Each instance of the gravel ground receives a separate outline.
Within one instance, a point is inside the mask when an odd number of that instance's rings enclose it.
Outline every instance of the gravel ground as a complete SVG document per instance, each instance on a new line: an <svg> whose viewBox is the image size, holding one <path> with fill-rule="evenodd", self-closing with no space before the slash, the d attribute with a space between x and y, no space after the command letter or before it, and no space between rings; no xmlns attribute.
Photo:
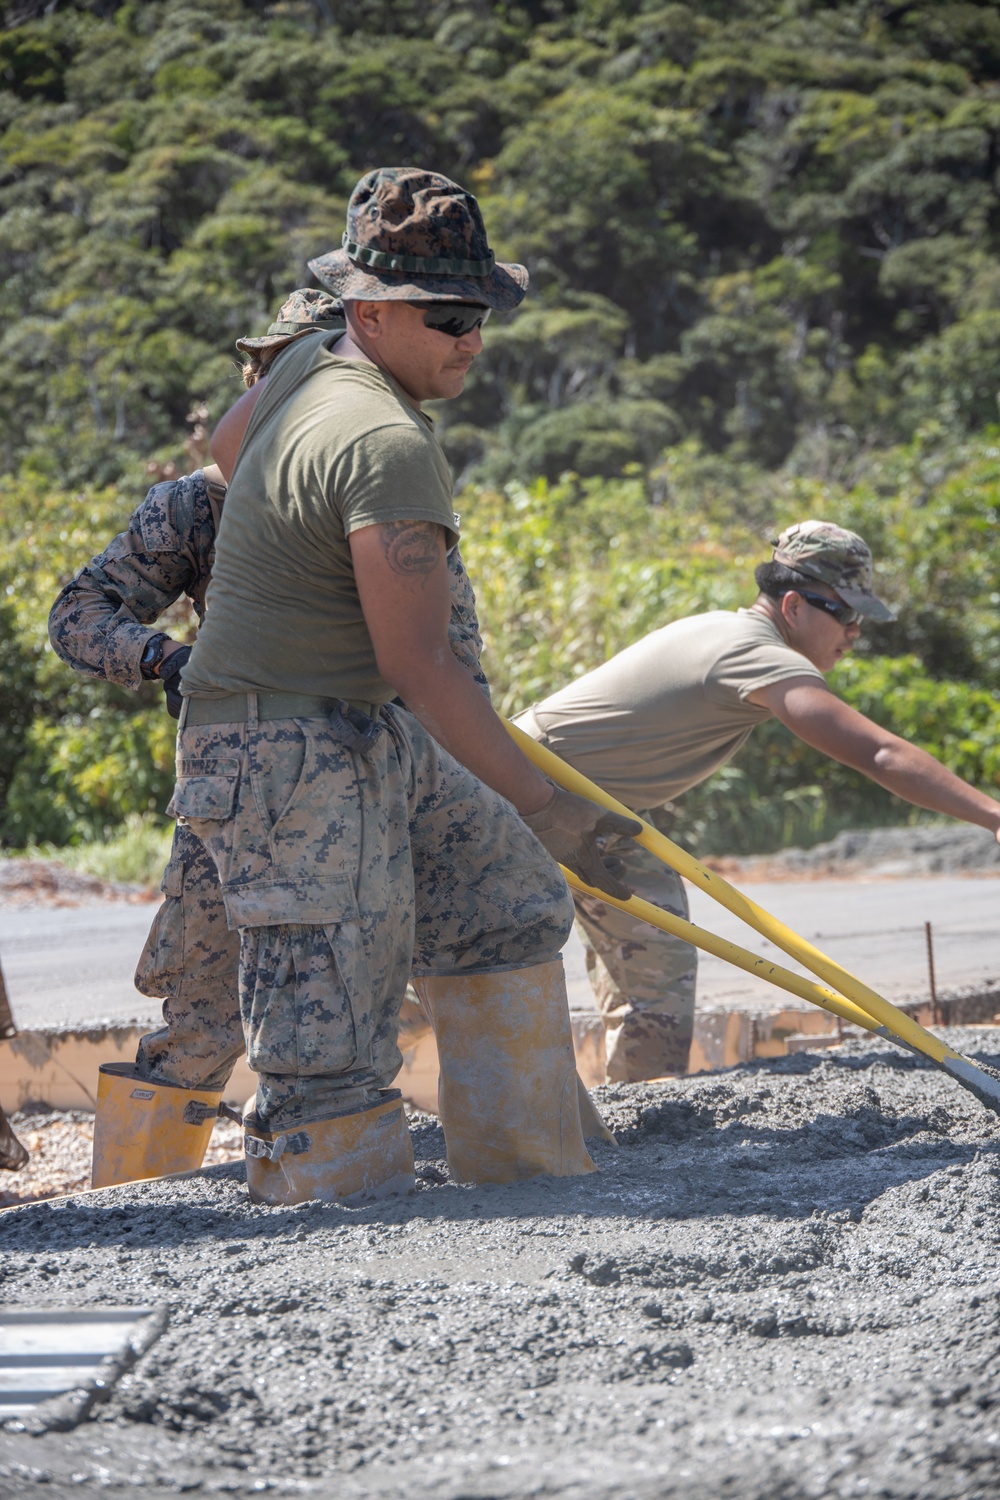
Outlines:
<svg viewBox="0 0 1000 1500"><path fill-rule="evenodd" d="M108 901L149 902L158 899L159 891L135 884L108 882L92 875L71 869L57 860L0 856L0 906L36 905L75 906Z"/></svg>
<svg viewBox="0 0 1000 1500"><path fill-rule="evenodd" d="M865 878L880 877L897 879L936 875L965 875L978 878L1000 876L1000 845L987 829L960 823L943 823L884 829L843 831L832 840L807 849L789 848L778 853L739 860L710 860L726 877L737 881L825 879L863 874Z"/></svg>
<svg viewBox="0 0 1000 1500"><path fill-rule="evenodd" d="M459 1188L447 1182L440 1129L424 1116L414 1122L421 1187L414 1197L356 1211L314 1204L291 1210L250 1208L238 1164L216 1167L203 1177L21 1207L0 1217L0 1292L7 1307L161 1306L169 1312L167 1330L89 1422L65 1432L0 1429L0 1495L271 1494L429 1500L522 1497L781 1500L879 1496L889 1500L994 1500L1000 1488L1000 1121L940 1072L865 1038L831 1054L801 1055L658 1085L613 1086L599 1092L622 1146L598 1146L599 1175L501 1188ZM995 1062L996 1031L950 1032L953 1043Z"/></svg>
<svg viewBox="0 0 1000 1500"><path fill-rule="evenodd" d="M65 1111L37 1108L15 1113L9 1117L15 1133L30 1153L29 1163L19 1172L0 1172L0 1209L76 1192L90 1187L94 1117L92 1111ZM243 1159L242 1129L232 1121L218 1120L205 1158L207 1166Z"/></svg>

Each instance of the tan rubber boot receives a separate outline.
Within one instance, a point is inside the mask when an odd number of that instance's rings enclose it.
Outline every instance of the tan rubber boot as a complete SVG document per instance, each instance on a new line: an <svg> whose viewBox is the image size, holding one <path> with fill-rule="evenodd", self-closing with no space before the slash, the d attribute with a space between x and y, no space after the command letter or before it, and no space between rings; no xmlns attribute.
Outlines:
<svg viewBox="0 0 1000 1500"><path fill-rule="evenodd" d="M423 977L413 982L435 1031L440 1059L439 1106L451 1174L458 1182L512 1182L545 1173L564 1177L597 1170L584 1145L575 1059L561 958L520 970L446 977Z"/></svg>
<svg viewBox="0 0 1000 1500"><path fill-rule="evenodd" d="M99 1070L97 1106L94 1131L92 1184L95 1189L132 1181L153 1179L172 1173L198 1169L202 1164L222 1097L222 1090L191 1088L139 1079L132 1064L102 1064Z"/></svg>
<svg viewBox="0 0 1000 1500"><path fill-rule="evenodd" d="M372 1108L307 1124L285 1134L262 1131L253 1114L244 1121L248 1189L253 1202L270 1205L290 1205L311 1200L361 1202L411 1192L415 1189L414 1158L402 1100L396 1091L391 1091L395 1096Z"/></svg>

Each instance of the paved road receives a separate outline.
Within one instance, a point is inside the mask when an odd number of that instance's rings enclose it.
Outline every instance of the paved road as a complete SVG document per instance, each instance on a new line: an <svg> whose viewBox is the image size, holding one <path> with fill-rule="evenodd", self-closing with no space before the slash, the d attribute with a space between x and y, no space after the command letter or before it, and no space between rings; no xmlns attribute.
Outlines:
<svg viewBox="0 0 1000 1500"><path fill-rule="evenodd" d="M894 880L755 883L746 885L746 895L888 998L895 1001L926 996L929 990L925 921L931 921L936 979L939 992L1000 979L1000 880L938 877ZM773 1003L774 988L707 954L700 961L699 993L702 1003L752 1005ZM788 968L807 972L699 890L690 892L692 920L756 953L765 953Z"/></svg>
<svg viewBox="0 0 1000 1500"><path fill-rule="evenodd" d="M875 881L821 881L748 885L747 892L761 905L893 1000L927 993L927 964L923 922L933 922L937 981L941 990L1000 978L1000 879L931 878ZM158 1005L135 992L132 976L155 906L108 903L70 908L0 907L0 956L15 1017L22 1030L105 1022L149 1021L158 1017ZM705 954L700 965L699 995L702 1005L772 1006L778 991ZM701 892L691 892L692 919L755 952L769 952L788 967L797 967ZM574 938L565 953L573 1008L592 1009L580 945Z"/></svg>

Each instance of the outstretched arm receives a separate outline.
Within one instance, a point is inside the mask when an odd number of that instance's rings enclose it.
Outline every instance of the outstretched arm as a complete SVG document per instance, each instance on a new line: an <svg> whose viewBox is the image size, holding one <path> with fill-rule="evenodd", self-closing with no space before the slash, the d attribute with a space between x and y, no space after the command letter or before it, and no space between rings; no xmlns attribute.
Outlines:
<svg viewBox="0 0 1000 1500"><path fill-rule="evenodd" d="M854 769L914 805L988 828L1000 843L1000 802L970 786L929 754L878 725L843 702L828 688L811 677L798 677L763 688L751 695L752 701L770 709L781 722L806 743Z"/></svg>

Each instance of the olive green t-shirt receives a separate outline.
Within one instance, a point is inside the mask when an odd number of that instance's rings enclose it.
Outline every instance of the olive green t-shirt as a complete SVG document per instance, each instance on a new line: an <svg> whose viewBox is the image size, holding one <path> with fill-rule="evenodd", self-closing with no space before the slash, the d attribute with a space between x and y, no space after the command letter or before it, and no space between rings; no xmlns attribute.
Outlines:
<svg viewBox="0 0 1000 1500"><path fill-rule="evenodd" d="M792 677L809 676L824 681L819 669L783 641L778 631L763 615L742 609L736 612L718 611L683 619L656 631L539 703L517 720L519 726L633 810L654 808L681 795L727 762L745 742L755 725L773 717L768 709L747 700L753 691Z"/></svg>
<svg viewBox="0 0 1000 1500"><path fill-rule="evenodd" d="M427 418L414 409L398 385L374 365L338 357L329 347L340 335L321 332L293 343L275 362L249 423L227 493L204 623L183 674L184 695L213 698L228 693L267 689L379 703L392 700L395 691L379 676L373 646L360 604L348 540L351 533L370 524L419 520L444 526L449 547L457 538L450 471Z"/></svg>

